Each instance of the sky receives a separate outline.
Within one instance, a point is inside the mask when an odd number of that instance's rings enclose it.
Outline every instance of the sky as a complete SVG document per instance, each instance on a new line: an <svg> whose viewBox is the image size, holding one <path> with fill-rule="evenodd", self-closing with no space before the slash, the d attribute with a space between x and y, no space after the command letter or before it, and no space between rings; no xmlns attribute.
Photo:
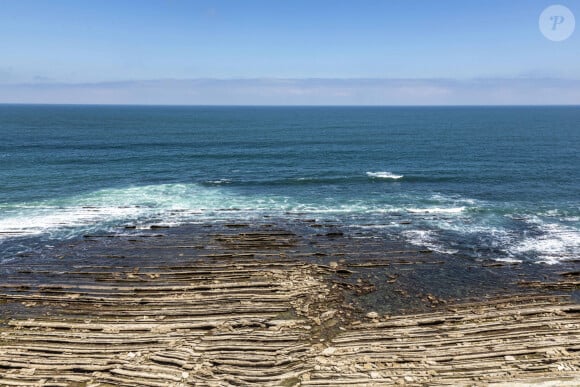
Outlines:
<svg viewBox="0 0 580 387"><path fill-rule="evenodd" d="M211 105L451 105L580 104L580 27L566 40L557 42L547 39L539 29L539 16L546 7L560 3L580 18L580 1L504 0L353 0L265 1L241 0L0 0L0 103L162 104Z"/></svg>

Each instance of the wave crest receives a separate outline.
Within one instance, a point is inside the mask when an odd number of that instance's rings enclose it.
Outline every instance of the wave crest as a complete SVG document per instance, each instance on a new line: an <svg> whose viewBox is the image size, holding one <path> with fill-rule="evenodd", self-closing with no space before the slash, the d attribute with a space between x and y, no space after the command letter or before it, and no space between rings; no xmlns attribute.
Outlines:
<svg viewBox="0 0 580 387"><path fill-rule="evenodd" d="M445 214L455 214L464 212L466 208L464 207L455 207L447 208L433 207L431 208L409 208L408 207L407 212L417 214L442 213Z"/></svg>
<svg viewBox="0 0 580 387"><path fill-rule="evenodd" d="M396 179L394 180L400 179L404 177L403 175L399 175L386 171L381 171L377 172L366 172L366 175L372 178L385 179Z"/></svg>

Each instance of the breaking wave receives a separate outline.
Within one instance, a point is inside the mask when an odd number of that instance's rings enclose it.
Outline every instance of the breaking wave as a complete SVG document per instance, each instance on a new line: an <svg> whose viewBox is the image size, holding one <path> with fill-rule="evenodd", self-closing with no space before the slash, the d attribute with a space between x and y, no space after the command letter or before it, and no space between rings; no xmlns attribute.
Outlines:
<svg viewBox="0 0 580 387"><path fill-rule="evenodd" d="M372 178L383 179L390 179L397 180L402 178L405 176L391 173L392 172L366 172L366 175Z"/></svg>

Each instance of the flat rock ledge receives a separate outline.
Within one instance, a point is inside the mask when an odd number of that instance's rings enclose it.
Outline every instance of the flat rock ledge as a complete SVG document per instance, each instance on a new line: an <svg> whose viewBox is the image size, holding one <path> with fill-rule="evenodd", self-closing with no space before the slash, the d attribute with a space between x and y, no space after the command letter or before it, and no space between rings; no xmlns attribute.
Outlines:
<svg viewBox="0 0 580 387"><path fill-rule="evenodd" d="M469 303L449 303L435 311L421 314L388 316L373 311L353 312L329 277L335 268L281 256L267 258L232 252L233 255L216 255L194 263L184 259L183 264L153 265L131 269L121 264L79 266L69 269L75 274L48 271L42 274L54 278L49 285L41 281L26 283L19 277L0 284L0 304L12 312L10 317L0 321L0 386L236 386L257 385L290 386L386 386L394 385L440 386L575 386L580 385L580 307L567 296L527 293L491 298Z"/></svg>

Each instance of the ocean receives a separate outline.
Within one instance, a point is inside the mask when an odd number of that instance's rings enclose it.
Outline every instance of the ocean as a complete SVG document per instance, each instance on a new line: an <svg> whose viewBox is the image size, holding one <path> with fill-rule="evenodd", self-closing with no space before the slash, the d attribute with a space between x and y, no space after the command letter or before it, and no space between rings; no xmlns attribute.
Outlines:
<svg viewBox="0 0 580 387"><path fill-rule="evenodd" d="M533 262L554 264L578 259L580 252L580 107L197 107L0 105L0 262L16 262L26 251L40 251L54 244L97 232L123 233L126 227L147 228L154 224L172 226L194 223L293 218L334 222L353 235L370 235L472 260L488 259L511 262Z"/></svg>

